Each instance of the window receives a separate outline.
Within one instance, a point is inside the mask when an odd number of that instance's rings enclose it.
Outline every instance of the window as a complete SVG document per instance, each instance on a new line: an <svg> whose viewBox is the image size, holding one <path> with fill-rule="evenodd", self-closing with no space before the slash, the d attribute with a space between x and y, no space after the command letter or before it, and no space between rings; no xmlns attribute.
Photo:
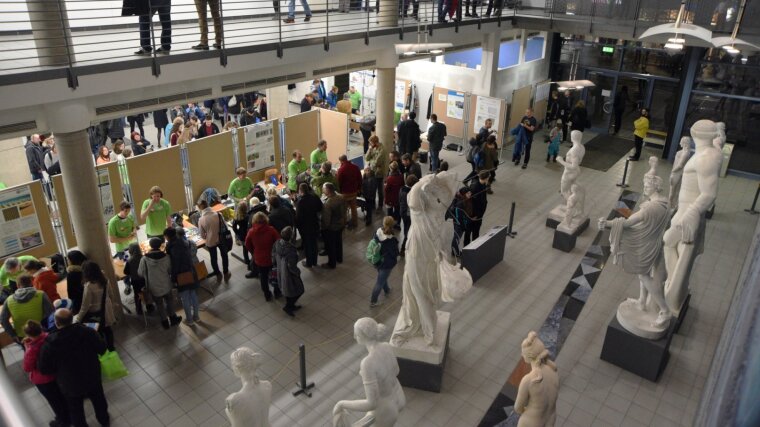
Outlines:
<svg viewBox="0 0 760 427"><path fill-rule="evenodd" d="M448 65L464 67L474 69L480 69L482 58L482 48L477 48L473 49L470 49L443 54L443 62Z"/></svg>
<svg viewBox="0 0 760 427"><path fill-rule="evenodd" d="M527 38L525 51L524 54L524 62L529 62L541 59L543 59L544 55L544 44L545 40L544 36L535 36Z"/></svg>
<svg viewBox="0 0 760 427"><path fill-rule="evenodd" d="M520 39L513 39L515 40L505 41L500 44L499 53L498 68L499 70L518 65L520 61Z"/></svg>

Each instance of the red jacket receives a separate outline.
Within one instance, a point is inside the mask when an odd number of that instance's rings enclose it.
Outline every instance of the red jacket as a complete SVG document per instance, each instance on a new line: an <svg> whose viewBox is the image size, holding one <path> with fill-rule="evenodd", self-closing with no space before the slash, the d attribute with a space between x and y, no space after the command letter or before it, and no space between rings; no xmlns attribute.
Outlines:
<svg viewBox="0 0 760 427"><path fill-rule="evenodd" d="M33 285L35 289L42 291L46 293L51 303L52 303L56 300L61 298L57 291L57 284L60 279L58 275L51 270L45 269L33 277Z"/></svg>
<svg viewBox="0 0 760 427"><path fill-rule="evenodd" d="M385 205L392 207L399 207L399 194L400 190L404 185L403 177L400 173L395 175L390 175L387 177L384 192L384 201Z"/></svg>
<svg viewBox="0 0 760 427"><path fill-rule="evenodd" d="M345 161L339 168L337 172L337 178L341 194L348 195L352 195L356 194L361 190L362 176L358 166L349 161Z"/></svg>
<svg viewBox="0 0 760 427"><path fill-rule="evenodd" d="M270 267L273 265L271 253L274 244L280 237L276 229L268 224L254 224L249 230L245 239L245 245L247 250L252 253L254 262L257 266L264 267Z"/></svg>
<svg viewBox="0 0 760 427"><path fill-rule="evenodd" d="M37 362L41 348L48 334L43 332L39 337L27 340L24 342L26 350L24 354L23 363L23 370L29 373L31 382L36 385L41 384L46 384L55 381L55 376L42 374L37 367Z"/></svg>

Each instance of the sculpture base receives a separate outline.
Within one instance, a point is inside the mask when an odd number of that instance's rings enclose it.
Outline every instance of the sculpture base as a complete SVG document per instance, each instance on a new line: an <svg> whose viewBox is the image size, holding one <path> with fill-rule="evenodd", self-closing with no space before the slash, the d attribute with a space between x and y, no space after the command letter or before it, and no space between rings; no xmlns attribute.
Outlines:
<svg viewBox="0 0 760 427"><path fill-rule="evenodd" d="M557 226L556 230L559 231L576 236L576 237L583 233L588 227L590 223L590 220L587 216L585 219L579 222L573 227L567 227L561 223Z"/></svg>
<svg viewBox="0 0 760 427"><path fill-rule="evenodd" d="M462 249L461 263L463 267L467 269L471 276L474 283L496 265L503 261L505 252L507 231L507 227L503 226L495 226Z"/></svg>
<svg viewBox="0 0 760 427"><path fill-rule="evenodd" d="M669 348L674 332L675 323L671 322L670 327L662 338L655 340L650 340L633 334L626 330L618 321L615 316L608 325L600 358L619 367L651 381L656 382L668 362L669 356Z"/></svg>
<svg viewBox="0 0 760 427"><path fill-rule="evenodd" d="M682 323L685 317L689 307L690 297L691 299L691 294L689 293L683 303L676 319L674 329L674 333L678 333L680 329Z"/></svg>
<svg viewBox="0 0 760 427"><path fill-rule="evenodd" d="M550 228L556 229L560 222L564 219L565 213L565 205L559 205L550 211L547 217L546 226Z"/></svg>
<svg viewBox="0 0 760 427"><path fill-rule="evenodd" d="M589 225L590 221L588 218L573 229L568 229L563 226L558 226L554 233L552 247L566 252L571 252L575 247L578 234L579 236Z"/></svg>
<svg viewBox="0 0 760 427"><path fill-rule="evenodd" d="M398 362L400 371L398 379L402 386L433 392L440 392L442 385L444 367L448 350L448 344L450 329L450 312L437 311L437 323L433 346L427 345L422 337L414 337L400 346L391 345Z"/></svg>
<svg viewBox="0 0 760 427"><path fill-rule="evenodd" d="M616 318L623 328L634 335L651 340L655 340L659 339L665 335L670 327L671 320L659 326L654 324L658 316L658 311L642 311L634 301L626 300L619 305L617 311Z"/></svg>

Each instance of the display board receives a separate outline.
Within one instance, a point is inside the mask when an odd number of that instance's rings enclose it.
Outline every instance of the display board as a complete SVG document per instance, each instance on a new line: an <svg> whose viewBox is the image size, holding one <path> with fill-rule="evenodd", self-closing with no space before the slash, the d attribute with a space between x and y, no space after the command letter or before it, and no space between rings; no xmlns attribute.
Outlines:
<svg viewBox="0 0 760 427"><path fill-rule="evenodd" d="M118 212L118 206L124 198L119 170L117 162L111 162L106 164L96 166L96 175L97 183L100 194L101 203L103 210L104 224L107 224L110 219Z"/></svg>
<svg viewBox="0 0 760 427"><path fill-rule="evenodd" d="M548 106L549 92L551 85L551 81L546 81L536 84L536 88L533 103L534 115L538 121L540 123L545 120Z"/></svg>
<svg viewBox="0 0 760 427"><path fill-rule="evenodd" d="M436 114L439 121L445 124L447 128L447 134L454 137L463 138L464 134L464 123L462 119L453 118L447 116L449 105L449 89L440 87L434 87L433 94L433 104L432 113ZM456 103L458 96L454 95L453 103ZM464 98L464 92L454 92L461 94L463 100Z"/></svg>
<svg viewBox="0 0 760 427"><path fill-rule="evenodd" d="M77 243L74 231L73 224L66 198L65 189L63 183L62 175L56 175L51 177L58 207L59 220L63 231L66 247L69 248L76 247Z"/></svg>
<svg viewBox="0 0 760 427"><path fill-rule="evenodd" d="M276 141L274 137L274 129L275 123L271 121L267 121L243 127L244 145L244 157L240 158L240 166L246 168L246 173L249 174L258 171L265 171L274 167L276 162L275 151Z"/></svg>
<svg viewBox="0 0 760 427"><path fill-rule="evenodd" d="M229 131L214 135L196 140L186 144L191 180L191 192L194 200L198 199L203 191L208 188L216 188L220 194L226 194L230 181L235 178L235 162L232 141L232 135ZM174 203L170 202L174 208Z"/></svg>
<svg viewBox="0 0 760 427"><path fill-rule="evenodd" d="M504 99L485 97L472 95L469 97L470 105L469 113L470 117L469 120L473 128L471 135L476 135L484 124L486 118L491 118L493 121L492 129L496 129L497 141L500 144L503 139L503 135L509 129L505 129L504 124L506 112L506 103Z"/></svg>
<svg viewBox="0 0 760 427"><path fill-rule="evenodd" d="M271 127L271 138L273 146L274 158L274 162L272 166L259 169L260 164L256 163L252 165L255 170L249 170L248 175L254 182L258 182L264 179L264 174L266 170L271 168L280 169L282 156L280 145L280 121L275 119L249 126L253 129L266 130ZM238 129L238 157L241 167L245 167L248 169L249 164L247 159L249 155L246 151L258 152L260 157L263 152L269 152L269 148L260 150L249 145L249 150L246 149L246 142L248 137L246 134L246 127ZM262 139L269 137L265 135L259 135ZM255 138L255 134L251 134L250 137Z"/></svg>
<svg viewBox="0 0 760 427"><path fill-rule="evenodd" d="M527 86L513 91L512 101L510 110L509 129L512 129L520 123L521 118L525 115L525 111L531 106L530 104L533 87L531 86Z"/></svg>
<svg viewBox="0 0 760 427"><path fill-rule="evenodd" d="M165 199L170 203L174 213L187 208L186 203L182 161L180 157L180 146L174 146L127 159L127 168L133 196L135 200L136 219L141 223L140 212L143 201L149 198L149 189L155 185L161 188Z"/></svg>
<svg viewBox="0 0 760 427"><path fill-rule="evenodd" d="M349 139L348 128L348 115L339 112L323 109L319 109L319 123L320 139L327 140L327 158L334 166L338 165L338 157L348 152L348 143Z"/></svg>
<svg viewBox="0 0 760 427"><path fill-rule="evenodd" d="M0 264L9 256L31 255L38 258L52 255L58 251L57 245L51 219L40 181L33 181L29 183L5 189L0 192Z"/></svg>
<svg viewBox="0 0 760 427"><path fill-rule="evenodd" d="M300 150L307 162L312 151L316 148L319 137L319 113L318 109L291 116L284 119L284 128L285 136L284 141L285 152L283 157L286 165L292 158L292 152L295 150Z"/></svg>

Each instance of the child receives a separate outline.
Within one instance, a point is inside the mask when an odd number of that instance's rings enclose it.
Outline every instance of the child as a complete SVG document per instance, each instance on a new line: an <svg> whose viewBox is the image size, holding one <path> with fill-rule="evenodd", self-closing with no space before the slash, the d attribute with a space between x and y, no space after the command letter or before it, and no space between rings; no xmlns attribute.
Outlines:
<svg viewBox="0 0 760 427"><path fill-rule="evenodd" d="M147 313L151 313L154 309L153 305L149 303L150 297L149 293L145 292L144 294L142 291L145 286L145 279L138 274L138 269L142 256L142 251L140 245L136 242L130 244L128 248L129 256L124 269L124 273L128 277L134 292L134 300L136 312L139 316L143 314L143 307L142 303L145 302ZM141 293L145 300L146 301L141 301Z"/></svg>
<svg viewBox="0 0 760 427"><path fill-rule="evenodd" d="M394 218L390 216L386 216L383 220L383 225L378 229L373 237L380 245L381 261L375 266L378 272L377 279L371 295L370 307L375 307L379 305L378 298L382 289L387 297L390 293L391 289L388 284L388 278L392 270L397 263L397 258L399 254L398 243L394 230L395 222Z"/></svg>
<svg viewBox="0 0 760 427"><path fill-rule="evenodd" d="M250 219L248 214L249 208L247 201L241 201L238 205L236 210L234 219L232 224L232 228L235 234L237 244L242 247L244 261L246 265L250 265L249 253L242 243L244 240L250 226Z"/></svg>
<svg viewBox="0 0 760 427"><path fill-rule="evenodd" d="M549 162L551 157L553 162L556 162L557 155L559 154L559 150L560 144L563 139L562 124L562 120L558 119L555 124L555 126L551 129L549 137L549 142L547 150L547 156L546 161Z"/></svg>
<svg viewBox="0 0 760 427"><path fill-rule="evenodd" d="M50 423L51 426L66 426L70 425L70 417L66 400L62 394L53 375L45 375L40 372L37 367L37 362L42 346L45 341L48 334L43 331L40 324L32 320L28 320L24 327L24 332L26 336L23 342L25 350L23 361L23 370L29 373L29 377L31 381L45 398L51 407L55 416L55 420Z"/></svg>
<svg viewBox="0 0 760 427"><path fill-rule="evenodd" d="M364 168L362 182L362 195L365 200L365 225L368 226L372 223L372 214L375 209L375 194L377 190L376 180L371 168L368 166Z"/></svg>

